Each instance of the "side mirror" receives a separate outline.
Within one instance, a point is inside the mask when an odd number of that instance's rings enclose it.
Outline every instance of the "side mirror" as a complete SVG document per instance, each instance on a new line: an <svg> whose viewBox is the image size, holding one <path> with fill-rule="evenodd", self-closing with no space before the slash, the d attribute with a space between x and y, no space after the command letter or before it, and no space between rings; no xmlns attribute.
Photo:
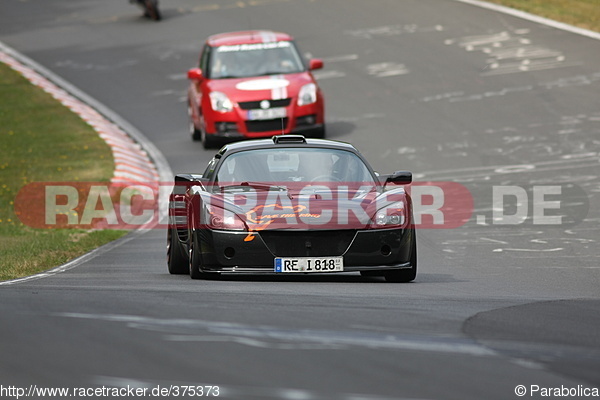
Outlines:
<svg viewBox="0 0 600 400"><path fill-rule="evenodd" d="M193 80L201 81L203 79L203 75L201 69L197 68L193 68L189 70L188 69L187 75L188 79Z"/></svg>
<svg viewBox="0 0 600 400"><path fill-rule="evenodd" d="M408 171L397 171L392 174L385 177L385 181L384 184L390 183L401 184L410 184L412 181L412 173Z"/></svg>
<svg viewBox="0 0 600 400"><path fill-rule="evenodd" d="M202 174L176 174L174 178L175 182L195 182L200 181L204 178Z"/></svg>
<svg viewBox="0 0 600 400"><path fill-rule="evenodd" d="M322 60L320 59L311 59L309 62L309 70L311 70L322 69L324 65Z"/></svg>

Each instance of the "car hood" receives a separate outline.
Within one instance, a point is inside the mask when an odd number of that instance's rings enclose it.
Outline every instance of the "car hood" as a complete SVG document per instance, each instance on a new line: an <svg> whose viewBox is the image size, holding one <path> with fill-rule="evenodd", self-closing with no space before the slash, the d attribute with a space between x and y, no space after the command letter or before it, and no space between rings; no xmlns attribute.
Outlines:
<svg viewBox="0 0 600 400"><path fill-rule="evenodd" d="M208 80L206 84L208 91L217 91L225 93L232 101L238 102L262 99L282 99L297 96L300 89L303 85L314 82L309 72L303 72L294 74L274 75L234 79L220 79Z"/></svg>

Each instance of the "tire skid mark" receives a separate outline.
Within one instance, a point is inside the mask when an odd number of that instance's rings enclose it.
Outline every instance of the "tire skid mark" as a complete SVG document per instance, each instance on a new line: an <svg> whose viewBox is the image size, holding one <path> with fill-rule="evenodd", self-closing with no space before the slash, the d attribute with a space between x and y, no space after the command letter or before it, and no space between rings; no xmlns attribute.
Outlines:
<svg viewBox="0 0 600 400"><path fill-rule="evenodd" d="M120 323L131 329L138 329L163 334L162 339L167 342L201 342L216 343L220 342L231 343L252 347L285 350L341 350L349 348L364 348L384 350L431 352L446 354L459 354L477 357L494 357L496 353L469 340L461 337L429 337L350 330L299 329L204 320L188 319L155 318L137 315L113 314L94 314L65 312L52 314L57 317Z"/></svg>

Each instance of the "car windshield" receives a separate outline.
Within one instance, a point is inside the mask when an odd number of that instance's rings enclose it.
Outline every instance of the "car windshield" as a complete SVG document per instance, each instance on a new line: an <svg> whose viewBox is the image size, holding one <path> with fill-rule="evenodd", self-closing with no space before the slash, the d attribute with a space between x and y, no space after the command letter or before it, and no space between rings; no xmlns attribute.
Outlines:
<svg viewBox="0 0 600 400"><path fill-rule="evenodd" d="M245 183L257 183L264 182L286 186L290 183L296 182L321 183L349 182L366 183L374 186L374 179L369 169L359 156L349 151L332 149L298 148L276 148L244 151L233 154L224 159L217 173L216 181L220 187Z"/></svg>
<svg viewBox="0 0 600 400"><path fill-rule="evenodd" d="M239 78L279 74L285 74L301 72L305 69L300 56L292 42L286 41L279 42L233 45L226 45L217 47L213 49L210 59L210 78L215 79Z"/></svg>

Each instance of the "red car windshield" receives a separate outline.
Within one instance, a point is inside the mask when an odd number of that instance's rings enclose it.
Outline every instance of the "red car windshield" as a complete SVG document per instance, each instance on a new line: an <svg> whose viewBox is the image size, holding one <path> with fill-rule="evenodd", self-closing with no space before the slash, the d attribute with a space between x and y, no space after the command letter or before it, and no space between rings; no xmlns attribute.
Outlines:
<svg viewBox="0 0 600 400"><path fill-rule="evenodd" d="M301 57L292 42L286 41L276 42L233 45L225 45L214 48L211 53L209 70L211 79L241 78L258 76L295 73L301 72L305 70Z"/></svg>

